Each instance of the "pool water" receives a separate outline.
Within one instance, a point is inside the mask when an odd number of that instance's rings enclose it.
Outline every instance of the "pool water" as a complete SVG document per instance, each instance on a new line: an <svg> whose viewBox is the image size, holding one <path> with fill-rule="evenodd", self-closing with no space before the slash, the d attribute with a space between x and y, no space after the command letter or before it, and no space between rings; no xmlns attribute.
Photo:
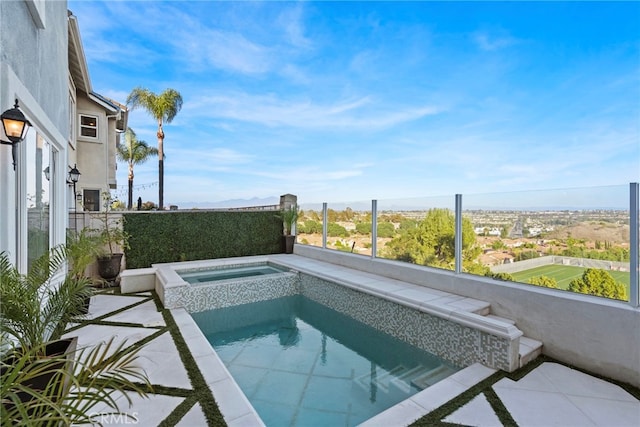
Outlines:
<svg viewBox="0 0 640 427"><path fill-rule="evenodd" d="M180 277L187 282L191 284L199 284L217 281L232 279L280 273L286 270L265 264L241 267L225 268L218 268L203 270L179 272Z"/></svg>
<svg viewBox="0 0 640 427"><path fill-rule="evenodd" d="M457 368L430 354L304 297L296 296L191 314L253 406L267 426L354 426L368 419L457 371Z"/></svg>

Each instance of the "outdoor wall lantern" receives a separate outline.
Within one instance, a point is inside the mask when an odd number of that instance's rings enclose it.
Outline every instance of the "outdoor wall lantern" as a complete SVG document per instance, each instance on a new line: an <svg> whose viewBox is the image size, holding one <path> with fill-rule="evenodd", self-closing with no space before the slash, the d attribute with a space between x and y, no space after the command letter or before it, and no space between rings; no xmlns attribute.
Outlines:
<svg viewBox="0 0 640 427"><path fill-rule="evenodd" d="M76 185L78 181L81 174L77 168L75 163L72 169L69 165L69 170L67 183L69 183L73 185L73 191L74 199L77 200Z"/></svg>
<svg viewBox="0 0 640 427"><path fill-rule="evenodd" d="M20 142L24 139L31 124L20 110L18 105L18 101L16 98L14 108L4 111L0 116L2 123L4 133L9 140L10 141L0 140L0 144L11 145L12 147L13 169L16 170L16 144Z"/></svg>
<svg viewBox="0 0 640 427"><path fill-rule="evenodd" d="M50 179L50 168L48 165L44 170L43 172L48 182Z"/></svg>

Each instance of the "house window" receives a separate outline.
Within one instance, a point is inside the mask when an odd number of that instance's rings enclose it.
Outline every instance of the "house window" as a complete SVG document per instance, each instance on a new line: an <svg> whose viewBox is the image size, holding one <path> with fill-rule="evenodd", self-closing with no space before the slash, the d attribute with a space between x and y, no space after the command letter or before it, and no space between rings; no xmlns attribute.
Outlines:
<svg viewBox="0 0 640 427"><path fill-rule="evenodd" d="M84 210L89 211L100 211L100 190L89 190L85 189L83 192L83 202Z"/></svg>
<svg viewBox="0 0 640 427"><path fill-rule="evenodd" d="M84 137L93 138L97 138L98 134L98 119L96 116L84 115L80 115L80 135Z"/></svg>

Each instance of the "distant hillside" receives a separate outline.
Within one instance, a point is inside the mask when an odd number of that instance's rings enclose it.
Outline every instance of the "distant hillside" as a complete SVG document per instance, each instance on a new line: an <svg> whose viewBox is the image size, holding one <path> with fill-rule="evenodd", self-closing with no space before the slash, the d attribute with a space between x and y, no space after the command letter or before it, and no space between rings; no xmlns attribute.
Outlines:
<svg viewBox="0 0 640 427"><path fill-rule="evenodd" d="M629 239L629 226L624 224L583 222L573 225L559 228L547 234L545 238L554 239L565 239L569 236L579 240L583 239L587 241L607 241L613 243L628 243Z"/></svg>

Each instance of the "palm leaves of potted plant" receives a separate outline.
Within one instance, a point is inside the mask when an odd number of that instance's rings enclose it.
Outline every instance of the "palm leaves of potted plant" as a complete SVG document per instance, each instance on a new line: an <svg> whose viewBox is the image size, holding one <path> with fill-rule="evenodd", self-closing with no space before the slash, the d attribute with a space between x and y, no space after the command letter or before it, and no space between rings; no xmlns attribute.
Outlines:
<svg viewBox="0 0 640 427"><path fill-rule="evenodd" d="M281 209L280 216L283 222L284 234L283 238L284 242L284 252L288 254L293 253L293 248L295 241L295 235L292 234L293 227L297 220L299 211L297 205L293 204L287 209Z"/></svg>
<svg viewBox="0 0 640 427"><path fill-rule="evenodd" d="M116 347L111 340L91 348L76 350L77 338L61 339L67 324L78 317L85 299L94 292L88 277L71 275L61 276L67 257L66 246L58 246L34 261L27 274L21 274L4 252L0 253L0 347L0 393L2 404L0 415L1 425L69 425L73 423L91 423L89 410L101 403L117 411L117 405L111 396L113 390L120 391L129 390L144 396L151 389L147 376L133 364L141 347L130 347L123 342Z"/></svg>
<svg viewBox="0 0 640 427"><path fill-rule="evenodd" d="M31 362L57 355L64 355L75 351L76 339L60 339L68 322L81 313L85 299L90 297L93 291L88 279L68 276L60 284L54 283L56 278L63 279L61 273L66 261L66 247L60 246L52 249L34 261L27 275L20 273L11 263L6 253L0 253L0 325L0 349L10 349L6 364L12 364L26 357ZM40 389L46 389L51 382L51 375L42 375L32 378L31 386ZM56 369L62 369L66 363L59 362Z"/></svg>
<svg viewBox="0 0 640 427"><path fill-rule="evenodd" d="M128 249L128 234L123 230L121 218L115 218L112 212L112 201L108 192L103 193L104 208L96 218L102 223L101 228L97 230L99 238L104 246L104 250L98 257L98 267L100 276L108 282L114 282L120 271L123 254L123 250Z"/></svg>

